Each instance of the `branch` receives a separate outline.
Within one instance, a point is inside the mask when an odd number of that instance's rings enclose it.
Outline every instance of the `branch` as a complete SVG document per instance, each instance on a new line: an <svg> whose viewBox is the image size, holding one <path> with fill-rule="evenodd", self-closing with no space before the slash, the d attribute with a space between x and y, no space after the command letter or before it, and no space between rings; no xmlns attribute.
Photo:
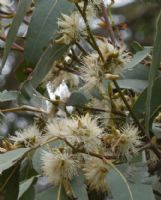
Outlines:
<svg viewBox="0 0 161 200"><path fill-rule="evenodd" d="M48 114L48 113L40 108L36 108L31 106L23 105L23 106L12 108L4 109L0 109L0 112L6 113L9 112L29 112L27 111L41 113Z"/></svg>

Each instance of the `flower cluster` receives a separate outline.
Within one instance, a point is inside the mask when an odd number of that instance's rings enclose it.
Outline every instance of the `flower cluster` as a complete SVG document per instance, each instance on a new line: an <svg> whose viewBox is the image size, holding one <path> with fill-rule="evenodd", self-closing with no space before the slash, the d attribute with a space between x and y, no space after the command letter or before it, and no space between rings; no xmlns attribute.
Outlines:
<svg viewBox="0 0 161 200"><path fill-rule="evenodd" d="M107 175L111 169L112 163L118 163L130 160L133 155L137 153L142 143L142 138L137 127L131 123L125 123L127 115L130 111L129 106L133 105L135 96L132 91L120 89L117 85L117 80L124 69L125 64L131 60L131 55L123 44L119 44L119 39L116 43L111 40L109 35L106 37L96 35L92 32L90 20L94 20L97 16L97 12L103 5L101 0L90 0L86 1L80 0L68 0L75 4L78 9L73 11L70 15L62 14L58 21L59 28L55 42L69 46L69 50L52 64L51 69L42 82L45 83L41 85L49 96L50 100L44 95L45 102L48 112L42 111L43 118L36 123L20 131L16 131L14 136L9 136L8 144L15 148L23 147L28 148L32 151L39 147L43 149L42 153L40 157L41 162L42 174L48 178L48 182L56 186L64 186L64 181L70 188L70 182L82 172L85 180L84 182L90 190L103 193L107 193L109 189L107 181ZM2 149L0 146L0 152L9 150L4 145ZM156 120L160 120L160 114ZM68 109L70 105L70 112ZM120 128L124 123L125 125ZM42 112L38 109L37 111Z"/></svg>
<svg viewBox="0 0 161 200"><path fill-rule="evenodd" d="M138 128L137 128L131 124L127 124L120 130L118 129L114 129L111 134L107 134L103 136L103 140L105 144L108 148L111 148L112 152L113 152L118 156L124 156L128 159L129 159L131 155L136 154L138 150L138 148L141 144L141 138L139 135L139 133Z"/></svg>
<svg viewBox="0 0 161 200"><path fill-rule="evenodd" d="M84 83L83 89L90 90L92 90L96 85L101 92L104 86L103 81L106 80L116 80L119 78L119 74L122 72L124 64L130 61L131 57L130 53L126 51L124 47L116 47L114 46L106 40L98 40L98 45L104 59L105 63L102 62L98 53L94 52L87 56L83 59L83 65L81 69L82 77L83 80L85 84Z"/></svg>
<svg viewBox="0 0 161 200"><path fill-rule="evenodd" d="M102 134L103 130L102 128L98 126L96 118L92 118L89 114L84 115L86 116L77 117L73 117L70 119L66 118L68 119L58 118L60 119L54 119L48 123L47 127L48 133L49 134L52 136L58 137L61 136L66 138L71 144L77 148L82 149L83 149L87 152L97 152L101 146L100 140L99 137Z"/></svg>
<svg viewBox="0 0 161 200"><path fill-rule="evenodd" d="M77 175L77 171L78 165L77 161L72 158L72 154L68 154L67 152L61 152L57 149L53 149L52 152L52 153L45 151L43 152L42 157L42 168L44 172L44 176L45 174L48 178L49 183L51 183L55 185L59 185L64 179L69 180L70 180L75 176Z"/></svg>
<svg viewBox="0 0 161 200"><path fill-rule="evenodd" d="M58 32L60 36L56 41L58 43L69 44L79 40L80 36L80 34L83 30L83 25L79 13L75 12L73 12L70 16L63 14L62 13L62 18L59 18L58 23L59 28L60 28L59 32Z"/></svg>
<svg viewBox="0 0 161 200"><path fill-rule="evenodd" d="M41 133L35 125L31 126L30 126L22 130L18 131L15 132L15 136L10 136L10 140L13 142L15 147L33 147L42 143L44 139L44 138Z"/></svg>

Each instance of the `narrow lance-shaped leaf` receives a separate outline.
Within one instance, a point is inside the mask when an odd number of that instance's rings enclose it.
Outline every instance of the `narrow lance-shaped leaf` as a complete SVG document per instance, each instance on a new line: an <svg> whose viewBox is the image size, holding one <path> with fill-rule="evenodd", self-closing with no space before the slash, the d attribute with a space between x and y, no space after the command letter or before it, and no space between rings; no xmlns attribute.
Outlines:
<svg viewBox="0 0 161 200"><path fill-rule="evenodd" d="M0 174L5 170L9 168L15 164L18 160L19 159L21 159L24 154L30 149L27 148L21 148L14 150L1 154L0 155Z"/></svg>
<svg viewBox="0 0 161 200"><path fill-rule="evenodd" d="M157 31L155 40L154 45L153 55L152 64L150 68L149 79L149 83L147 93L146 105L145 126L145 130L147 135L149 135L150 122L151 110L150 106L151 108L152 91L154 83L154 81L156 77L158 69L160 65L161 57L161 43L160 39L161 33L161 14L160 12L157 24Z"/></svg>
<svg viewBox="0 0 161 200"><path fill-rule="evenodd" d="M29 28L27 35L27 38L25 46L25 58L28 65L33 66L36 64L39 59L41 54L43 53L43 49L48 46L50 40L53 39L57 30L57 23L58 17L60 17L61 13L66 13L70 11L73 7L73 4L65 0L39 0L37 1L36 2L36 7L33 14Z"/></svg>
<svg viewBox="0 0 161 200"><path fill-rule="evenodd" d="M151 123L154 117L157 113L160 108L161 102L161 96L160 89L161 81L161 77L159 78L157 78L154 83L152 90L152 95L150 107L150 114L151 112L150 121L150 126L151 124ZM147 93L147 88L139 97L137 101L134 105L133 107L133 111L135 115L138 119L145 119L146 106L145 104Z"/></svg>
<svg viewBox="0 0 161 200"><path fill-rule="evenodd" d="M31 82L32 86L36 88L43 79L47 74L52 67L52 65L54 61L55 60L62 56L64 52L68 49L68 46L64 45L54 44L53 46L49 46L45 51L41 57L29 79L31 80Z"/></svg>
<svg viewBox="0 0 161 200"><path fill-rule="evenodd" d="M18 95L18 91L9 91L5 90L2 92L0 92L0 102L2 102L16 100L16 99Z"/></svg>
<svg viewBox="0 0 161 200"><path fill-rule="evenodd" d="M30 5L32 1L33 0L20 0L18 6L15 17L14 18L9 31L7 36L6 43L3 55L2 66L1 64L0 69L2 69L5 63L11 48L12 44L14 41L20 25L26 13L26 12L30 6Z"/></svg>
<svg viewBox="0 0 161 200"><path fill-rule="evenodd" d="M32 184L35 178L36 177L31 177L30 179L23 181L20 185L18 198L20 198L29 188Z"/></svg>
<svg viewBox="0 0 161 200"><path fill-rule="evenodd" d="M9 169L10 172L8 177L9 177L8 181L6 185L5 192L5 200L11 200L16 199L18 198L19 188L19 164L17 165L12 167L11 170ZM7 179L6 180L7 182Z"/></svg>
<svg viewBox="0 0 161 200"><path fill-rule="evenodd" d="M110 170L107 177L107 181L110 187L112 194L113 198L111 199L116 200L130 200L129 192L127 190L127 186L123 180L121 176L118 175L115 170ZM145 200L143 199L150 200L155 200L151 185L142 184L138 183L137 184L133 184L129 182L127 182L132 193L132 199L135 200ZM123 163L122 167L120 164L119 169L124 167L124 165ZM124 171L126 169L122 170Z"/></svg>
<svg viewBox="0 0 161 200"><path fill-rule="evenodd" d="M131 69L141 62L143 59L149 55L151 51L151 47L144 47L144 49L143 50L136 53L132 59L131 62L127 63L124 67L126 69Z"/></svg>

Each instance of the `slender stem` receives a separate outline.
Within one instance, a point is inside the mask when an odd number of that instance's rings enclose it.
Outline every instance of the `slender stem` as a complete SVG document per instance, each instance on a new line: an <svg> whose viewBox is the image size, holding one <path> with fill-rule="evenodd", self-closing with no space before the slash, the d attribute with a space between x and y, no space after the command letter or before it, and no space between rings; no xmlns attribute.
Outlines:
<svg viewBox="0 0 161 200"><path fill-rule="evenodd" d="M85 23L87 31L90 37L91 41L92 41L94 46L98 53L102 61L105 62L104 58L99 48L93 35L91 31L90 26L89 27L88 21L86 17L86 13L83 13L83 12L78 4L77 3L75 4L83 19Z"/></svg>
<svg viewBox="0 0 161 200"><path fill-rule="evenodd" d="M111 38L111 40L114 46L115 46L115 36L111 25L108 17L108 9L105 5L103 1L104 0L102 0L101 4L102 12L104 19L107 25L106 27L107 31L107 33L108 31Z"/></svg>
<svg viewBox="0 0 161 200"><path fill-rule="evenodd" d="M7 112L26 112L24 111L28 112L27 111L40 113L49 114L47 112L39 108L32 107L30 106L25 105L23 106L12 108L4 109L0 109L0 112L6 113Z"/></svg>
<svg viewBox="0 0 161 200"><path fill-rule="evenodd" d="M61 183L59 186L57 197L57 200L60 200L61 191L62 185Z"/></svg>
<svg viewBox="0 0 161 200"><path fill-rule="evenodd" d="M112 112L104 109L103 109L91 107L83 106L73 106L79 108L80 108L91 111L100 112L104 112L107 113L105 112L110 113ZM113 114L119 115L123 117L126 117L126 114L123 113L118 111L112 111Z"/></svg>
<svg viewBox="0 0 161 200"><path fill-rule="evenodd" d="M56 65L57 68L63 71L65 71L69 73L75 74L76 75L80 75L80 73L79 72L69 68L65 68L60 65Z"/></svg>

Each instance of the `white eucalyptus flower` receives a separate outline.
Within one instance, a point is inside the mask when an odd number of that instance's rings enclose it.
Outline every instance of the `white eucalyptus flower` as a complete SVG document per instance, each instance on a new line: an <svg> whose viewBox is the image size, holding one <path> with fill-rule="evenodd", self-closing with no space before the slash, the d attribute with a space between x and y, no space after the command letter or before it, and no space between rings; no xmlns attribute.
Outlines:
<svg viewBox="0 0 161 200"><path fill-rule="evenodd" d="M107 174L109 170L109 166L104 162L101 159L97 158L92 158L92 157L86 161L84 166L83 169L85 177L87 184L88 185L90 190L94 190L98 192L107 192L108 190L108 186L106 178Z"/></svg>
<svg viewBox="0 0 161 200"><path fill-rule="evenodd" d="M15 134L15 136L10 136L10 140L13 141L15 146L33 147L36 145L40 144L43 140L43 137L42 137L40 132L36 126L35 125L31 125L33 126L30 126L20 131L16 131Z"/></svg>
<svg viewBox="0 0 161 200"><path fill-rule="evenodd" d="M130 61L131 60L131 56L129 52L125 49L125 46L117 47L111 44L111 43L104 39L105 40L98 40L97 42L101 52L106 62L106 68L107 72L105 73L110 73L119 74L123 68L122 68L124 64Z"/></svg>
<svg viewBox="0 0 161 200"><path fill-rule="evenodd" d="M60 29L58 33L60 34L60 38L56 40L56 42L65 44L69 44L75 41L79 40L82 30L83 32L83 27L81 18L79 14L80 13L74 12L69 16L64 14L62 14L62 18L59 18L58 21L58 25Z"/></svg>
<svg viewBox="0 0 161 200"><path fill-rule="evenodd" d="M88 114L87 114L84 116L72 118L69 122L68 120L68 135L69 135L73 136L68 140L74 145L77 146L86 150L86 152L93 152L91 151L97 152L99 149L101 145L101 142L99 138L98 138L103 131L103 129L97 125L97 118L93 118Z"/></svg>
<svg viewBox="0 0 161 200"><path fill-rule="evenodd" d="M47 124L47 131L50 136L56 136L54 137L65 136L69 136L67 135L68 127L68 122L69 120L65 118L54 118L50 120L49 120Z"/></svg>
<svg viewBox="0 0 161 200"><path fill-rule="evenodd" d="M85 57L83 61L83 65L81 69L81 76L83 80L85 83L82 89L86 91L90 91L95 88L101 88L103 87L102 82L103 73L102 66L101 67L99 60L98 62L98 57L97 53L93 53Z"/></svg>
<svg viewBox="0 0 161 200"><path fill-rule="evenodd" d="M77 175L77 171L78 163L72 157L72 155L65 152L61 153L58 149L54 149L52 153L50 153L46 151L43 152L42 157L42 167L44 174L44 175L48 177L48 182L53 184L55 185L59 185L64 179L67 180L72 180L73 177Z"/></svg>
<svg viewBox="0 0 161 200"><path fill-rule="evenodd" d="M117 139L113 145L113 150L117 150L115 151L119 153L118 154L122 156L126 156L127 160L132 154L136 154L138 151L138 146L140 146L142 144L141 139L142 138L139 134L138 128L131 124L127 124L119 131L118 129L117 134L119 134L115 137L117 137Z"/></svg>

